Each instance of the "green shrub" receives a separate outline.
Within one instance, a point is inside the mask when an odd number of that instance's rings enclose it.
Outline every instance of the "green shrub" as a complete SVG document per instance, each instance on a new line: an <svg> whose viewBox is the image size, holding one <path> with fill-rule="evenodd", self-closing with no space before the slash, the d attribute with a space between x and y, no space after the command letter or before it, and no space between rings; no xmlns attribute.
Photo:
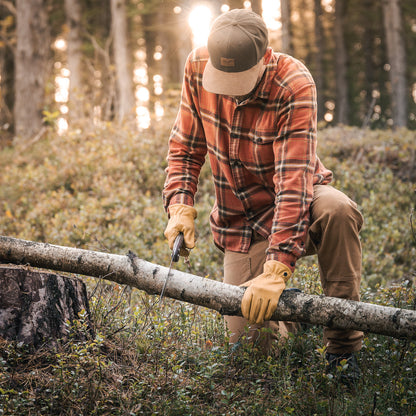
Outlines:
<svg viewBox="0 0 416 416"><path fill-rule="evenodd" d="M359 359L363 377L356 391L350 392L338 383L337 376L331 377L325 374L325 349L322 344L322 329L316 326L292 336L279 347L275 346L268 358L260 355L257 348L243 343L237 350L230 348L221 316L209 310L166 299L162 305L154 298L137 291L129 292L120 286L91 280L91 311L95 325L95 338L88 338L90 332L82 320L67 329L79 340L79 333L84 331L86 340L75 342L69 340L61 343L52 350L46 346L31 354L22 346L2 341L0 352L0 414L9 415L109 415L154 415L224 415L303 415L307 414L360 415L415 414L416 408L414 380L416 376L416 343L367 333ZM404 307L415 306L415 288L403 285L392 289L379 289L365 294L365 301Z"/></svg>
<svg viewBox="0 0 416 416"><path fill-rule="evenodd" d="M236 350L230 348L222 317L211 311L167 299L160 305L157 298L129 288L86 277L95 335L92 339L83 319L68 326L69 334L85 333L84 341L61 341L52 351L47 345L32 354L22 345L0 340L0 415L207 415L385 415L416 415L415 363L416 343L367 333L360 361L363 377L356 392L346 392L334 377L326 376L322 328L315 327L292 336L268 357L262 357L256 348L244 344ZM170 118L153 130L138 133L109 124L99 128L70 131L60 138L51 131L35 143L4 148L0 152L0 233L8 236L121 254L131 250L145 260L164 265L171 259L163 234L167 220L160 201L166 166L167 139L172 122ZM414 187L416 142L411 131L365 131L346 127L326 129L319 133L319 153L326 166L334 171L335 185L356 201L366 220L361 236L363 247L363 301L416 310L416 298L414 286L416 243L410 227L410 214L415 205ZM214 199L209 167L204 166L196 202L198 242L191 255L192 273L217 279L222 277L222 254L213 245L208 224L209 211ZM301 259L291 284L311 294L321 294L316 258ZM186 270L186 266L181 260L177 267Z"/></svg>

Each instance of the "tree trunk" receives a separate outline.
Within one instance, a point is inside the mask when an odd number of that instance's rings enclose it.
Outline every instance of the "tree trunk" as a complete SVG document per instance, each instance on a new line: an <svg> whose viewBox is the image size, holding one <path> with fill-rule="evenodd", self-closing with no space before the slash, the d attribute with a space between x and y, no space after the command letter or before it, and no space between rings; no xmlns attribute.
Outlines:
<svg viewBox="0 0 416 416"><path fill-rule="evenodd" d="M0 337L29 345L34 348L46 343L53 346L58 339L68 339L68 323L78 319L80 312L85 311L87 319L89 315L89 307L85 285L80 279L22 268L0 266Z"/></svg>
<svg viewBox="0 0 416 416"><path fill-rule="evenodd" d="M244 8L244 1L242 0L230 0L227 2L231 10L232 9Z"/></svg>
<svg viewBox="0 0 416 416"><path fill-rule="evenodd" d="M262 16L262 1L260 0L251 0L251 8L253 12L254 12L260 16Z"/></svg>
<svg viewBox="0 0 416 416"><path fill-rule="evenodd" d="M47 66L50 47L50 40L45 0L16 0L17 22L16 28L17 40L15 63L15 96L14 109L15 135L24 139L28 139L38 132L42 125L42 111L45 99L45 89L47 77Z"/></svg>
<svg viewBox="0 0 416 416"><path fill-rule="evenodd" d="M127 18L125 8L125 0L111 0L112 32L114 39L113 49L116 69L118 98L117 101L117 117L120 122L127 117L134 118L134 107L135 105L133 89L132 70L128 49L127 26Z"/></svg>
<svg viewBox="0 0 416 416"><path fill-rule="evenodd" d="M145 291L149 294L160 294L168 274L168 268L150 263L140 259L130 252L126 255L116 255L28 241L5 237L0 237L0 261L18 264L28 264L32 266L104 278L121 284L125 284ZM297 321L326 326L337 329L354 329L397 337L416 339L416 311L387 307L329 297L310 295L285 291L282 295L272 319L277 320ZM215 310L224 315L241 315L240 307L244 289L239 287L174 270L170 273L164 296Z"/></svg>
<svg viewBox="0 0 416 416"><path fill-rule="evenodd" d="M13 92L14 84L13 80L14 72L14 60L13 51L9 47L0 48L0 109L1 107L0 116L0 128L11 132L13 123Z"/></svg>
<svg viewBox="0 0 416 416"><path fill-rule="evenodd" d="M344 0L336 0L335 5L335 32L336 54L336 112L336 123L347 125L349 122L349 107L348 92L347 69L347 56L344 35L344 24L345 4Z"/></svg>
<svg viewBox="0 0 416 416"><path fill-rule="evenodd" d="M171 10L170 10L165 7L162 10L163 29L159 31L162 47L163 45L163 56L160 63L161 70L161 74L163 78L163 85L165 90L174 85L180 86L183 75L183 68L179 68L176 44L176 39L177 35L176 30L176 19L178 19L177 14L172 14Z"/></svg>
<svg viewBox="0 0 416 416"><path fill-rule="evenodd" d="M67 41L68 46L67 51L68 68L70 72L69 101L70 110L69 115L71 120L77 120L83 116L83 105L82 94L83 90L82 85L82 73L81 69L82 57L81 21L81 8L79 0L65 0L65 7L66 19L69 30Z"/></svg>
<svg viewBox="0 0 416 416"><path fill-rule="evenodd" d="M369 115L367 122L369 122L372 114L375 102L373 104L373 90L376 84L375 75L377 73L376 68L374 63L375 57L374 45L375 41L375 34L373 20L368 18L377 14L374 0L364 0L363 5L368 14L368 15L364 14L362 17L362 23L364 34L362 39L363 49L363 54L365 62L364 68L365 78L365 89L366 93L365 100L365 109Z"/></svg>
<svg viewBox="0 0 416 416"><path fill-rule="evenodd" d="M315 63L315 72L314 77L316 85L317 93L317 115L318 121L322 120L324 116L325 111L324 100L324 75L323 66L324 46L324 42L322 22L322 11L321 0L315 0L314 4L315 18Z"/></svg>
<svg viewBox="0 0 416 416"><path fill-rule="evenodd" d="M14 98L13 94L14 84L14 62L15 46L13 42L13 35L9 34L8 32L14 23L16 16L16 10L10 3L8 7L0 3L0 21L2 22L3 28L0 32L0 109L0 131L5 131L12 132L13 128L13 102ZM0 137L0 145L2 145L2 139L6 139L6 134L2 134Z"/></svg>
<svg viewBox="0 0 416 416"><path fill-rule="evenodd" d="M176 49L178 57L178 61L181 83L183 79L184 70L186 61L189 54L193 48L192 37L192 32L190 27L188 23L188 18L189 14L183 12L177 15L176 30ZM192 3L190 0L181 0L180 4L183 11L187 11L191 9Z"/></svg>
<svg viewBox="0 0 416 416"><path fill-rule="evenodd" d="M406 55L403 36L404 27L401 14L400 4L399 0L383 0L383 6L384 26L386 39L388 60L390 67L389 75L391 87L391 96L393 124L397 127L406 127L407 123L407 108L408 100L406 74Z"/></svg>
<svg viewBox="0 0 416 416"><path fill-rule="evenodd" d="M292 48L291 27L291 15L290 0L281 0L280 5L281 9L282 37L282 47L281 52L291 55L293 52Z"/></svg>
<svg viewBox="0 0 416 416"><path fill-rule="evenodd" d="M154 98L154 76L157 72L156 67L156 62L154 56L156 51L157 43L158 27L157 20L160 15L159 13L152 11L148 13L143 13L141 17L143 25L143 35L145 40L146 54L146 59L148 82L147 88L151 97L153 102ZM148 105L151 103L145 103Z"/></svg>

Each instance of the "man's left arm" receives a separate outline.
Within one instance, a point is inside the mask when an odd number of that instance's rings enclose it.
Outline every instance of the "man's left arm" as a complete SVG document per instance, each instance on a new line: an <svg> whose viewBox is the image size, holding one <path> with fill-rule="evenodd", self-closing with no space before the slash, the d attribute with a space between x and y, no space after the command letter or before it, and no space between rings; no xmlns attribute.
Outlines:
<svg viewBox="0 0 416 416"><path fill-rule="evenodd" d="M314 83L306 83L294 92L280 111L282 115L279 122L277 139L274 144L275 164L274 186L275 190L275 207L270 239L267 254L267 260L274 260L285 264L293 272L298 258L303 254L310 217L309 211L313 196L314 173L317 159L316 152L317 143L316 98L316 91Z"/></svg>
<svg viewBox="0 0 416 416"><path fill-rule="evenodd" d="M313 81L299 86L280 109L278 132L274 145L275 165L274 185L275 189L275 206L274 215L266 260L263 273L245 284L247 288L242 300L241 308L243 315L252 323L260 324L270 319L277 306L281 294L286 287L286 283L293 273L297 259L303 254L306 238L307 228L309 224L309 209L313 195L313 179L316 160L316 90Z"/></svg>

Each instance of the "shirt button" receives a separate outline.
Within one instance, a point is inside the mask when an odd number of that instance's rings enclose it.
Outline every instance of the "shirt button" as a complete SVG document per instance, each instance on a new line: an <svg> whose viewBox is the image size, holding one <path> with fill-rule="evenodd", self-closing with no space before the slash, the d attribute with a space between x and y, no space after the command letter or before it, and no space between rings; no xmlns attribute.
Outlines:
<svg viewBox="0 0 416 416"><path fill-rule="evenodd" d="M241 165L241 162L239 160L235 159L233 160L232 160L231 164L233 165L231 166L237 167Z"/></svg>

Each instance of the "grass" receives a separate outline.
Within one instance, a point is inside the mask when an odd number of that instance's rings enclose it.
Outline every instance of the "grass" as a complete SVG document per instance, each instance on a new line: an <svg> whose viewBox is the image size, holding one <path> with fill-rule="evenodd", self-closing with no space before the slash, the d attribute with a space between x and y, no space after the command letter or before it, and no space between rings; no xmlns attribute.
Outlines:
<svg viewBox="0 0 416 416"><path fill-rule="evenodd" d="M326 376L321 327L315 327L292 336L266 358L255 347L244 345L235 351L230 348L222 317L212 311L168 299L160 306L154 298L139 291L91 278L84 278L90 297L91 318L94 324L94 337L89 336L86 315L67 326L68 336L51 349L47 344L33 353L24 345L0 340L0 415L327 415L416 415L416 343L367 333L359 360L363 376L356 391L346 391L336 377ZM140 133L108 124L101 127L71 131L57 138L51 130L35 144L4 147L0 152L0 231L2 235L121 254L133 250L140 258L166 266L170 253L163 236L166 219L161 204L167 142L172 116L156 129ZM416 310L416 293L414 288L416 243L410 222L415 203L414 185L416 144L413 131L365 131L346 127L321 130L319 138L319 151L322 161L335 172L335 185L357 201L365 217L365 225L361 235L363 246L363 274L362 299L368 302ZM191 256L192 273L220 280L222 273L222 255L213 245L208 225L208 218L213 195L208 166L202 172L196 207L198 211L198 243ZM291 284L311 294L321 294L315 257L301 260ZM177 268L187 270L182 260ZM78 342L80 332L87 337Z"/></svg>

